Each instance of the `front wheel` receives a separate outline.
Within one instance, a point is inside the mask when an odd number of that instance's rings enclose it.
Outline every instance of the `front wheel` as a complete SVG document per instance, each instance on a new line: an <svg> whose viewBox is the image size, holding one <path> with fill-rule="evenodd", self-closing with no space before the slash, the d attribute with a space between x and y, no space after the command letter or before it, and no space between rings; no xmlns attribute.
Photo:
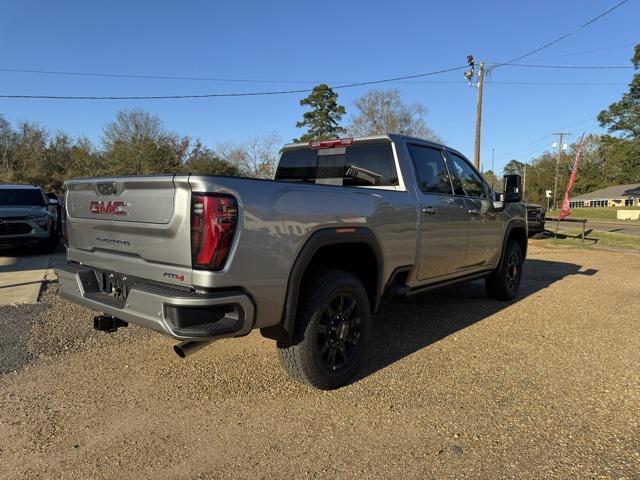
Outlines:
<svg viewBox="0 0 640 480"><path fill-rule="evenodd" d="M334 389L347 383L356 372L363 356L370 329L371 317L369 301L365 290L358 278L347 272L335 270L325 270L314 273L304 286L304 291L299 305L294 335L291 344L278 344L279 359L282 366L289 376L298 381L323 390Z"/></svg>
<svg viewBox="0 0 640 480"><path fill-rule="evenodd" d="M523 260L522 250L519 244L514 240L509 240L505 252L500 268L495 271L485 279L485 283L488 294L490 297L501 300L507 300L512 299L516 296L521 280L523 268Z"/></svg>

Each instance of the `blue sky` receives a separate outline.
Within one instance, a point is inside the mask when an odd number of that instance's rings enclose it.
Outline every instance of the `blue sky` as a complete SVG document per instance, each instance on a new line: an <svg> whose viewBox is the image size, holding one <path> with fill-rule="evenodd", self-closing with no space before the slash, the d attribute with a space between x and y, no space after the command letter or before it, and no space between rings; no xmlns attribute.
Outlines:
<svg viewBox="0 0 640 480"><path fill-rule="evenodd" d="M467 54L491 63L508 60L570 31L614 5L616 0L509 2L452 1L448 2L303 1L171 2L152 1L64 2L17 0L3 3L0 68L10 68L154 75L321 82L332 84L416 74L465 64ZM490 168L492 147L498 172L510 157L525 160L551 146L549 132L564 128L575 133L599 130L593 117L625 92L633 70L554 70L505 67L495 70L490 80L501 82L608 83L615 85L554 85L488 84L485 90L482 147L483 167ZM142 108L160 116L169 129L204 140L209 145L277 132L285 143L302 132L294 128L303 111L298 102L302 94L278 96L156 101L120 101L0 100L0 113L11 121L30 120L99 142L103 126L121 109ZM96 95L158 95L239 92L306 88L309 84L189 81L61 76L0 72L0 92L6 94ZM640 1L633 0L566 40L526 59L526 63L561 65L630 65L633 43L639 42ZM399 89L405 102L421 101L428 107L427 123L450 145L472 157L476 91L463 83L403 83L378 86ZM340 102L353 113L352 101L367 91L367 87L340 90ZM423 80L463 81L461 70Z"/></svg>

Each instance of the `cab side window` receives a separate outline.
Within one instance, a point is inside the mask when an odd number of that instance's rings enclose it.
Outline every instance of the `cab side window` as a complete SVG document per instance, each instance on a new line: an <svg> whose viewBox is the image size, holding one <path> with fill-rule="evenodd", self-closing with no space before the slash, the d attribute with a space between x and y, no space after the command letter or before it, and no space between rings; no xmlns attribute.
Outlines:
<svg viewBox="0 0 640 480"><path fill-rule="evenodd" d="M458 195L464 195L472 197L477 197L486 198L487 195L484 184L481 178L473 169L466 160L459 156L450 152L447 152L448 163L454 177L453 181L455 194Z"/></svg>
<svg viewBox="0 0 640 480"><path fill-rule="evenodd" d="M452 194L452 190L449 175L440 150L430 147L415 145L407 145L417 171L418 179L421 190L426 193Z"/></svg>

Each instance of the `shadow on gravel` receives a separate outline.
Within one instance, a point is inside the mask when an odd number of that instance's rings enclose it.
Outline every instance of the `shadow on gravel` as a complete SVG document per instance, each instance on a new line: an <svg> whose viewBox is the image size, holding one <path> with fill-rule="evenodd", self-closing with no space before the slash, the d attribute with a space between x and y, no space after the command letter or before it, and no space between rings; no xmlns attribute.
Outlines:
<svg viewBox="0 0 640 480"><path fill-rule="evenodd" d="M45 253L43 248L31 246L27 247L7 249L0 249L0 274L9 274L15 272L19 272L42 269L65 260L65 253L64 246L59 245L54 253Z"/></svg>
<svg viewBox="0 0 640 480"><path fill-rule="evenodd" d="M354 381L359 380L386 367L403 358L444 338L480 321L568 276L575 275L595 275L598 270L590 269L581 272L582 266L570 263L542 260L527 260L520 290L519 296L511 301L500 301L487 298L483 280L408 297L405 301L383 304L374 321L367 358L361 371Z"/></svg>
<svg viewBox="0 0 640 480"><path fill-rule="evenodd" d="M38 317L46 311L47 306L43 304L26 304L28 305L8 306L0 306L0 375L18 370L31 361L33 357L32 353L28 350L28 344L32 328Z"/></svg>

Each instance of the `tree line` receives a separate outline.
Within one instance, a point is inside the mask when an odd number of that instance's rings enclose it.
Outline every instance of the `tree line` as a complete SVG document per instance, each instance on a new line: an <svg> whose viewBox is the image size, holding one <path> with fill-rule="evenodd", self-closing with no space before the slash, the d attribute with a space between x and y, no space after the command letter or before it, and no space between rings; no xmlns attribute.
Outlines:
<svg viewBox="0 0 640 480"><path fill-rule="evenodd" d="M613 185L640 183L640 141L602 135L587 135L584 140L581 160L570 196L576 196ZM553 190L557 161L558 163L558 184L557 203L561 201L577 152L578 142L574 142L567 150L560 153L545 152L526 164L526 184L525 199L530 202L546 205L545 190ZM525 163L512 159L505 167L504 174L517 173L525 176Z"/></svg>
<svg viewBox="0 0 640 480"><path fill-rule="evenodd" d="M0 182L11 183L31 183L40 185L48 191L61 191L64 181L70 178L117 175L139 175L169 173L195 173L217 175L242 175L260 177L269 176L277 154L275 148L276 140L274 135L251 139L241 144L220 144L214 149L206 146L199 140L168 131L157 116L141 110L125 110L117 113L116 118L105 126L100 146L96 146L85 136L74 138L62 131L53 132L34 122L23 121L14 127L0 115Z"/></svg>
<svg viewBox="0 0 640 480"><path fill-rule="evenodd" d="M52 131L35 122L24 121L12 126L0 113L0 182L39 184L48 191L61 191L64 181L70 178L121 175L140 175L170 173L241 176L268 178L273 176L281 140L275 132L238 143L220 143L213 148L205 145L200 140L169 131L158 116L139 109L121 111L104 128L100 144L96 145L89 138L82 136L75 138L60 130ZM348 132L355 136L392 132L409 134L431 139L438 139L425 124L426 107L418 103L408 105L403 103L397 90L370 91L354 103L359 114L353 117L348 129L341 127L340 122L346 111L337 101L338 95L325 84L320 84L305 98L300 101L301 106L310 107L297 126L307 130L298 140L305 142L338 137Z"/></svg>

